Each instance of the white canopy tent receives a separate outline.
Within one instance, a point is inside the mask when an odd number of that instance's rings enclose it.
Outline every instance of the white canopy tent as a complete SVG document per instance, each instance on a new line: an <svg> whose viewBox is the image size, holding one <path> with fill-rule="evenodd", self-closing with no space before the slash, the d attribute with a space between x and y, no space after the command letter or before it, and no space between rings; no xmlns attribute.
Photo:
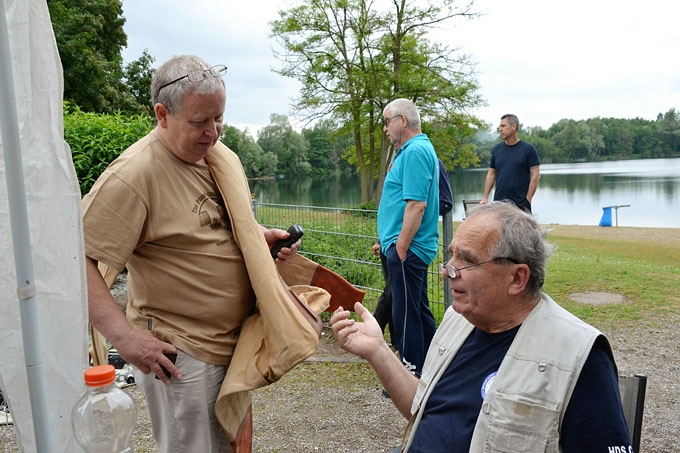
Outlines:
<svg viewBox="0 0 680 453"><path fill-rule="evenodd" d="M88 365L87 301L81 215L80 194L69 148L63 138L63 113L62 109L63 75L46 1L0 0L0 133L0 248L0 387L10 406L21 452L39 451L74 452L82 451L72 437L70 411L83 391L82 372Z"/></svg>

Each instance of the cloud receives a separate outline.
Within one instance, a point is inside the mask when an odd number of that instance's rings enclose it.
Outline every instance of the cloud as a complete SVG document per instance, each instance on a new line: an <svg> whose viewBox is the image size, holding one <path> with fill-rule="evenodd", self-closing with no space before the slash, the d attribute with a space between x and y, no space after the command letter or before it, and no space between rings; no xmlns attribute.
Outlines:
<svg viewBox="0 0 680 453"><path fill-rule="evenodd" d="M626 0L575 0L559 3L540 0L516 0L512 2L477 0L473 8L486 14L477 19L459 22L445 30L432 30L431 39L459 48L477 62L476 71L481 93L489 105L472 112L495 127L503 113L515 112L524 125L547 127L563 118L586 119L595 116L655 119L657 114L680 107L680 61L676 53L680 42L676 21L680 14L680 3L664 0L648 0L643 3ZM273 56L269 22L278 18L278 11L301 3L291 0L257 0L249 4L226 0L202 0L198 2L179 0L123 1L128 47L122 54L126 62L138 58L146 48L159 65L173 55L188 53L199 55L214 64L229 65L225 122L240 128L248 128L253 135L268 123L271 113L291 115L291 101L299 95L300 83L270 71L281 63Z"/></svg>
<svg viewBox="0 0 680 453"><path fill-rule="evenodd" d="M218 0L202 0L198 2L189 2L182 0L147 0L143 1L123 0L123 16L127 19L124 29L128 37L128 47L122 52L125 63L137 59L145 48L156 60L154 64L156 68L174 55L195 54L214 64L226 64L229 68L225 81L227 85L227 101L224 120L229 124L241 128L248 128L253 135L262 127L269 124L269 116L273 113L290 115L291 100L299 93L299 84L272 72L271 68L278 64L272 53L272 43L268 22L278 17L277 10L285 4L279 0L259 0L251 6L238 2Z"/></svg>
<svg viewBox="0 0 680 453"><path fill-rule="evenodd" d="M473 54L476 61L481 91L489 105L475 112L495 127L503 113L515 112L524 125L547 127L563 118L584 119L598 116L609 117L655 119L657 114L680 107L680 60L674 57L679 43L676 22L680 9L677 3L660 0L651 0L644 2L602 0L596 1L580 0L558 3L535 0L517 0L513 2L497 2L493 0L477 0L474 8L487 12L483 17L460 25L458 32L465 50Z"/></svg>

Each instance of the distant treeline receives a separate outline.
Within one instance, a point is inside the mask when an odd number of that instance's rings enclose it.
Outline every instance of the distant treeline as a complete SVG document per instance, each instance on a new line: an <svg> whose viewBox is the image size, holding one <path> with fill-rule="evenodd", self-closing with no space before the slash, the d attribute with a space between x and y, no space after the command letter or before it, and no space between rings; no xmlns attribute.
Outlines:
<svg viewBox="0 0 680 453"><path fill-rule="evenodd" d="M543 163L559 163L610 160L680 157L680 114L673 108L653 121L638 119L595 118L579 121L563 119L546 130L538 127L520 128L520 138L534 144ZM270 115L271 123L258 131L256 140L248 131L225 125L220 139L238 154L249 178L261 178L276 175L325 177L338 172L353 172L356 164L351 160L353 143L350 136L330 120L322 120L299 133L293 129L285 115ZM87 193L93 183L110 162L126 148L151 130L156 123L146 115L109 114L85 112L65 101L64 106L64 137L70 146L82 193ZM476 148L471 154L478 162L468 159L464 166L459 159L451 170L488 165L491 151L497 141L490 140L491 134L487 130L483 138L480 134L474 143L462 143L465 147ZM437 150L441 157L455 150Z"/></svg>
<svg viewBox="0 0 680 453"><path fill-rule="evenodd" d="M633 119L603 118L598 117L579 121L564 118L546 130L540 127L530 127L520 130L519 137L535 146L543 163L561 163L591 161L641 159L646 158L667 158L680 156L680 114L673 108L664 114L659 114L654 121L637 118ZM491 151L496 142L477 143L481 166L488 163Z"/></svg>

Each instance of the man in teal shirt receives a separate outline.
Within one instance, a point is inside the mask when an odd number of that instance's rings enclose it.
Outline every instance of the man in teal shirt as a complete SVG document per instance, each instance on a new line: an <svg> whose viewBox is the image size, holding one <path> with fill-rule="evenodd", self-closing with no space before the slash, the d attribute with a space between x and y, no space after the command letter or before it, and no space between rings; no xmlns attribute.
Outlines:
<svg viewBox="0 0 680 453"><path fill-rule="evenodd" d="M421 132L420 116L416 105L408 99L396 99L384 108L384 131L397 151L385 179L378 212L378 232L382 253L386 256L388 279L392 293L392 314L395 331L392 335L392 342L398 350L403 364L413 373L419 375L422 369L426 353L435 331L434 317L429 307L427 280L429 266L436 257L439 239L438 218L439 190L438 186L439 170L436 153L428 137Z"/></svg>

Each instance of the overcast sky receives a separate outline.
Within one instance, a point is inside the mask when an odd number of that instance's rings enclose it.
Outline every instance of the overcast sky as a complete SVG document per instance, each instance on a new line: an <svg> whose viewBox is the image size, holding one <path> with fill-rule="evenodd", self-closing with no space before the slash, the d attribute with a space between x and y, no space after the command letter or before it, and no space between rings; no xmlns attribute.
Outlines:
<svg viewBox="0 0 680 453"><path fill-rule="evenodd" d="M436 41L460 48L475 60L480 92L489 105L471 112L495 127L504 113L516 113L524 126L548 127L563 118L580 120L593 117L642 118L650 120L672 108L680 109L680 29L676 23L680 14L680 3L670 0L573 0L566 2L539 0L476 0L473 9L485 14L478 19L458 23L452 29L436 31ZM271 113L290 115L290 100L298 96L299 83L270 71L281 64L273 56L269 22L279 17L277 11L299 4L299 0L252 0L248 3L229 0L123 0L123 9L128 46L122 53L126 63L139 57L145 48L156 60L156 67L174 55L197 54L213 64L228 65L225 122L242 129L247 127L252 135L268 124Z"/></svg>

